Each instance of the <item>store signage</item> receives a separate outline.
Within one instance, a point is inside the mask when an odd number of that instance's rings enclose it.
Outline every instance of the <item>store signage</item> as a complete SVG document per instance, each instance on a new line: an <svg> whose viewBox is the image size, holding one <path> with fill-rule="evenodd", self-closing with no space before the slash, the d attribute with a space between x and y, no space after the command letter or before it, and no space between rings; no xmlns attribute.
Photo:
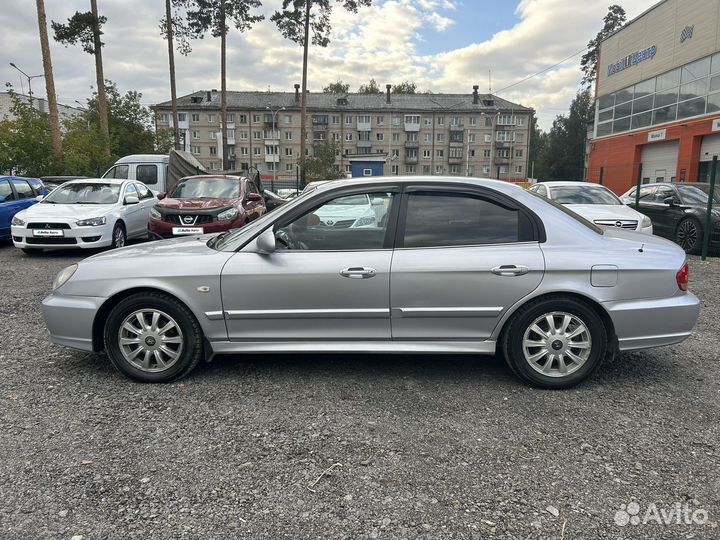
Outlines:
<svg viewBox="0 0 720 540"><path fill-rule="evenodd" d="M693 37L694 25L690 26L687 26L682 30L680 38L680 43L684 43L687 39L691 39Z"/></svg>
<svg viewBox="0 0 720 540"><path fill-rule="evenodd" d="M720 131L720 118L716 118L718 119L713 119L712 124L712 130L713 132Z"/></svg>
<svg viewBox="0 0 720 540"><path fill-rule="evenodd" d="M657 51L656 45L653 45L641 51L634 52L613 64L609 65L607 69L607 75L610 76L642 62L646 60L651 59L656 55Z"/></svg>
<svg viewBox="0 0 720 540"><path fill-rule="evenodd" d="M662 129L660 130L652 131L648 133L648 142L652 142L664 140L666 137L666 129Z"/></svg>

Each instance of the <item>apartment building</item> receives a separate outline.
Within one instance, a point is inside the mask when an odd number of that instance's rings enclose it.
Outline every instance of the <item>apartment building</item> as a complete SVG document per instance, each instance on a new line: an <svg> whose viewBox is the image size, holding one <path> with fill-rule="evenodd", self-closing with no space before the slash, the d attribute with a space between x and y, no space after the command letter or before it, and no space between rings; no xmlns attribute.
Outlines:
<svg viewBox="0 0 720 540"><path fill-rule="evenodd" d="M477 85L469 94L391 94L388 86L385 94L340 94L308 93L307 122L307 155L311 156L319 145L334 143L336 150L335 170L350 176L353 170L352 162L365 157L381 164L381 175L443 175L476 176L520 181L528 177L528 150L532 110L489 94L479 94ZM178 119L182 143L209 170L222 170L223 148L227 146L230 171L257 167L264 178L295 179L300 150L300 86L295 84L295 92L228 92L226 146L220 129L220 94L216 90L197 92L178 98ZM171 102L164 102L154 107L157 129L172 127Z"/></svg>

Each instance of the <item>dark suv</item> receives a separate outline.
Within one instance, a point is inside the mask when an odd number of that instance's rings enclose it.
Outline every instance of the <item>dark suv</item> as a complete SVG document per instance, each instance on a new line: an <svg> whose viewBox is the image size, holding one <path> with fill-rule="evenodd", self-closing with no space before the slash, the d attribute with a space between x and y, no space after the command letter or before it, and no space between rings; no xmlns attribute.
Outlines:
<svg viewBox="0 0 720 540"><path fill-rule="evenodd" d="M253 180L241 176L205 175L182 178L167 194L160 194L160 202L151 209L148 226L149 238L167 238L178 236L219 232L241 227L245 224L259 217L266 212L266 206L260 190Z"/></svg>
<svg viewBox="0 0 720 540"><path fill-rule="evenodd" d="M654 234L673 240L688 253L695 254L700 252L703 243L708 197L710 187L709 183L688 182L686 183L659 183L645 184L640 187L639 207L636 208L636 187L632 188L622 196L622 201L651 218ZM710 234L710 248L720 248L720 187L715 186Z"/></svg>

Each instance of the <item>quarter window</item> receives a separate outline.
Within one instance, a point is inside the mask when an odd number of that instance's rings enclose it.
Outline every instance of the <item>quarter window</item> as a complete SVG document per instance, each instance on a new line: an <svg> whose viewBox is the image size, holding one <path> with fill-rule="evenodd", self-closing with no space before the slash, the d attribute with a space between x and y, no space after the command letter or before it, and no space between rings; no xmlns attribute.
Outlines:
<svg viewBox="0 0 720 540"><path fill-rule="evenodd" d="M149 185L157 184L158 179L157 176L157 165L138 165L136 171L136 179L144 184Z"/></svg>
<svg viewBox="0 0 720 540"><path fill-rule="evenodd" d="M464 194L430 192L410 193L408 201L403 248L420 248L450 246L494 244L519 241L519 212L482 198Z"/></svg>
<svg viewBox="0 0 720 540"><path fill-rule="evenodd" d="M153 196L150 190L143 184L138 184L135 184L138 194L138 196L140 200L152 198Z"/></svg>

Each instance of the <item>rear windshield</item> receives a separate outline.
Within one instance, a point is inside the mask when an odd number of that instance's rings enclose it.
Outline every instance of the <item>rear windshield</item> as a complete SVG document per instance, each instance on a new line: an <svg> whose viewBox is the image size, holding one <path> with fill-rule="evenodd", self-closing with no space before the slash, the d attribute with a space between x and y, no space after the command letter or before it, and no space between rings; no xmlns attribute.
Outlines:
<svg viewBox="0 0 720 540"><path fill-rule="evenodd" d="M534 192L528 191L531 194L544 202L553 206L567 215L571 217L583 225L600 235L604 234L603 229L595 225L595 224L569 209L565 206L554 201L541 196Z"/></svg>
<svg viewBox="0 0 720 540"><path fill-rule="evenodd" d="M551 189L552 195L552 199L559 204L588 204L611 205L622 205L623 203L612 192L600 187L590 187L586 185L580 186L566 186L554 187Z"/></svg>

